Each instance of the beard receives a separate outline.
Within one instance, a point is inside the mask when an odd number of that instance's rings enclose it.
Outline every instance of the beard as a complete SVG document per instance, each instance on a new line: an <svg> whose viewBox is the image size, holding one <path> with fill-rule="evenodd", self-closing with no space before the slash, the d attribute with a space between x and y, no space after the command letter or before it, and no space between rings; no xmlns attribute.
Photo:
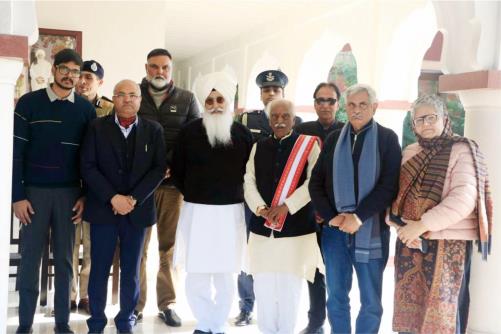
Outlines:
<svg viewBox="0 0 501 334"><path fill-rule="evenodd" d="M163 77L161 76L157 76L150 79L149 80L150 84L154 89L159 90L163 90L169 83L169 81Z"/></svg>
<svg viewBox="0 0 501 334"><path fill-rule="evenodd" d="M54 83L59 87L64 90L71 90L73 89L75 85L75 81L72 79L68 77L64 77L60 79L58 79L54 78Z"/></svg>
<svg viewBox="0 0 501 334"><path fill-rule="evenodd" d="M231 127L233 123L233 118L231 113L227 110L218 109L216 110L208 110L202 114L202 121L206 131L209 143L212 147L216 147L217 145L228 146L232 144L231 135Z"/></svg>

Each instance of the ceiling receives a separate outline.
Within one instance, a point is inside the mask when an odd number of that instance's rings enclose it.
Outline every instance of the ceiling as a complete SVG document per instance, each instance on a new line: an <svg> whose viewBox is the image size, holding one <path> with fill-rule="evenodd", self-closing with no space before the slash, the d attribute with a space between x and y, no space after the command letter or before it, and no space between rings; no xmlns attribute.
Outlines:
<svg viewBox="0 0 501 334"><path fill-rule="evenodd" d="M166 38L166 48L172 51L178 60L190 57L208 48L216 46L232 39L244 33L259 29L260 25L269 27L275 23L278 29L284 21L301 21L332 10L334 6L348 1L334 0L253 0L213 0L183 1L165 0Z"/></svg>

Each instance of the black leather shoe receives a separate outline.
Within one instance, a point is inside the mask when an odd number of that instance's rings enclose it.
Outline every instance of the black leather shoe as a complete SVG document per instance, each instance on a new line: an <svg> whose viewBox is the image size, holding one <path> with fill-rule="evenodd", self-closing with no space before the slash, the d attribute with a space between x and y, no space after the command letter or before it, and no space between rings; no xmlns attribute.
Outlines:
<svg viewBox="0 0 501 334"><path fill-rule="evenodd" d="M28 334L33 333L32 327L30 326L19 326L16 331L15 333L18 334Z"/></svg>
<svg viewBox="0 0 501 334"><path fill-rule="evenodd" d="M164 311L160 312L159 313L159 317L162 318L166 325L173 327L179 327L183 324L182 323L180 318L173 309L165 309Z"/></svg>
<svg viewBox="0 0 501 334"><path fill-rule="evenodd" d="M133 314L136 316L136 321L139 321L143 319L143 313L140 311L134 310Z"/></svg>
<svg viewBox="0 0 501 334"><path fill-rule="evenodd" d="M131 334L133 333L132 330L118 330L117 328L117 333L120 334Z"/></svg>
<svg viewBox="0 0 501 334"><path fill-rule="evenodd" d="M196 329L193 333L194 334L211 334L211 332L207 332Z"/></svg>
<svg viewBox="0 0 501 334"><path fill-rule="evenodd" d="M318 327L309 326L309 324L307 327L302 330L299 334L324 334L324 330L322 326Z"/></svg>
<svg viewBox="0 0 501 334"><path fill-rule="evenodd" d="M56 326L54 328L54 333L57 334L74 334L74 331L72 330L68 324L56 324Z"/></svg>
<svg viewBox="0 0 501 334"><path fill-rule="evenodd" d="M245 326L249 325L252 319L252 312L242 311L240 313L235 319L234 325L237 326Z"/></svg>

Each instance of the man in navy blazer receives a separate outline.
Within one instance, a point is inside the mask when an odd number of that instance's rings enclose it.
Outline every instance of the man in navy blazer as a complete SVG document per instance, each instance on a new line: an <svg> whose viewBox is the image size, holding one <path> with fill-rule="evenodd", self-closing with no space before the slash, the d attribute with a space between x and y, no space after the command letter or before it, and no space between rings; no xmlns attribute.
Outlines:
<svg viewBox="0 0 501 334"><path fill-rule="evenodd" d="M120 241L120 267L121 271L120 300L120 310L114 320L119 333L130 333L135 323L134 309L139 295L139 268L145 228L154 224L156 220L153 193L165 176L166 168L166 153L163 130L159 124L137 116L141 99L140 87L132 80L122 80L115 86L113 98L115 112L91 123L84 140L81 153L81 172L87 188L86 206L84 212L84 221L91 223L91 268L88 291L91 315L87 322L90 333L102 333L107 323L105 312L108 278L117 242Z"/></svg>

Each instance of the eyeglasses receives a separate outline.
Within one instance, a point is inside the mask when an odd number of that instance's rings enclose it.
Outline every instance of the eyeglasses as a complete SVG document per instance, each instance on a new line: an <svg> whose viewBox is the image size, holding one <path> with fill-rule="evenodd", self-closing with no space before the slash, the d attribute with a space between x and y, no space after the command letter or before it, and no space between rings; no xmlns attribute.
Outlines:
<svg viewBox="0 0 501 334"><path fill-rule="evenodd" d="M80 69L71 69L66 66L62 65L57 65L56 67L59 73L63 75L71 74L70 75L70 76L75 77L79 77L81 72Z"/></svg>
<svg viewBox="0 0 501 334"><path fill-rule="evenodd" d="M118 93L112 96L118 99L125 99L125 97L129 97L131 101L132 100L135 100L139 98L141 96L133 93Z"/></svg>
<svg viewBox="0 0 501 334"><path fill-rule="evenodd" d="M326 103L330 105L334 105L337 101L336 99L332 98L323 98L319 97L314 99L315 103L320 104Z"/></svg>
<svg viewBox="0 0 501 334"><path fill-rule="evenodd" d="M414 126L417 127L424 125L424 123L429 124L427 125L432 125L436 123L438 119L439 115L437 114L430 114L428 115L427 115L415 118L413 121Z"/></svg>
<svg viewBox="0 0 501 334"><path fill-rule="evenodd" d="M213 105L216 101L219 104L223 104L225 101L224 97L220 96L219 96L215 98L215 99L211 97L206 98L205 103L207 105Z"/></svg>
<svg viewBox="0 0 501 334"><path fill-rule="evenodd" d="M346 107L349 110L354 110L358 107L361 111L365 111L369 108L369 104L365 102L362 102L359 104L358 105L352 102L351 102L347 104Z"/></svg>

